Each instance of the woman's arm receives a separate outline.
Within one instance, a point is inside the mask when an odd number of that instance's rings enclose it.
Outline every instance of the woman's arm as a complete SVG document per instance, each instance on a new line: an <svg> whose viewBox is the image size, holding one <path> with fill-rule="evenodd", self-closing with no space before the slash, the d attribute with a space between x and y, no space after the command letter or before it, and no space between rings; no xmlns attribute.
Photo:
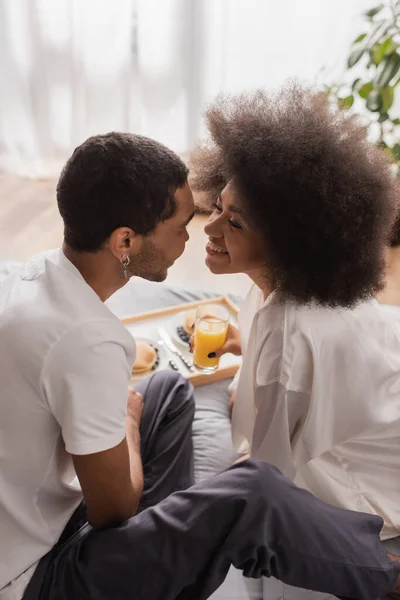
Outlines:
<svg viewBox="0 0 400 600"><path fill-rule="evenodd" d="M255 401L257 412L253 434L252 447L252 457L271 463L279 469L287 477L293 480L296 474L296 461L294 455L294 449L298 435L306 418L310 402L310 396L304 393L288 391L282 384L276 381L270 384L257 387L255 394Z"/></svg>

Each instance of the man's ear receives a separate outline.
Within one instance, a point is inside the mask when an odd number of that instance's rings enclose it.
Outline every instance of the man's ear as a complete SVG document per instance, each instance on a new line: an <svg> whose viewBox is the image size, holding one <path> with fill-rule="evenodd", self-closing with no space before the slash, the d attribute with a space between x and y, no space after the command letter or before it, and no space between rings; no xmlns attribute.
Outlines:
<svg viewBox="0 0 400 600"><path fill-rule="evenodd" d="M120 262L125 254L131 257L139 254L142 248L143 242L143 236L126 227L122 227L113 231L108 241L108 246L112 254L113 254Z"/></svg>

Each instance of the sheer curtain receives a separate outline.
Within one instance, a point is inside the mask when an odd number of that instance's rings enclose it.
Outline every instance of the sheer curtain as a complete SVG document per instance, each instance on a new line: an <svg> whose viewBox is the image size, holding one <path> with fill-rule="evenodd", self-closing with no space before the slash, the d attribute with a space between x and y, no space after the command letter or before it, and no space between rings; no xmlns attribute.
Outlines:
<svg viewBox="0 0 400 600"><path fill-rule="evenodd" d="M371 5L370 0L227 0L45 0L0 0L0 169L31 177L56 176L72 149L90 135L111 130L132 131L154 137L181 153L192 147L203 133L201 115L204 106L220 92L234 92L261 87L276 88L291 76L313 83L321 68L327 65L327 78L341 72L350 40L360 31L357 16Z"/></svg>
<svg viewBox="0 0 400 600"><path fill-rule="evenodd" d="M114 128L129 129L128 112L133 67L132 32L134 25L132 0L120 0L112 2L105 0L1 0L0 5L0 66L1 86L0 111L0 168L28 176L41 177L56 174L65 158L78 143L93 133Z"/></svg>

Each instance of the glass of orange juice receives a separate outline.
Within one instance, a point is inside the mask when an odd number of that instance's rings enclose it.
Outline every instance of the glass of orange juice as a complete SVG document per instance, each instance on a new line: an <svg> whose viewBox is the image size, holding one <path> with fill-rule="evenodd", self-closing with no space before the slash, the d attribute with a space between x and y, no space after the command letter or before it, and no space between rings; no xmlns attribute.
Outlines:
<svg viewBox="0 0 400 600"><path fill-rule="evenodd" d="M194 365L206 373L211 373L217 370L219 363L219 358L210 358L207 356L222 347L225 341L229 322L229 312L225 307L214 304L205 304L198 307L196 313L196 319L194 337Z"/></svg>

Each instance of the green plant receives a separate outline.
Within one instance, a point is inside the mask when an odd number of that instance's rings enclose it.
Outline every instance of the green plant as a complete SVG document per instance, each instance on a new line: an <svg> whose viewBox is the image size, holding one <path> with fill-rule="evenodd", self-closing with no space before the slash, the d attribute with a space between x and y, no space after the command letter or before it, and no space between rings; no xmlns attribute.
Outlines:
<svg viewBox="0 0 400 600"><path fill-rule="evenodd" d="M400 119L395 115L393 106L396 92L400 83L400 56L399 52L400 40L400 0L391 0L370 9L363 15L365 23L364 31L354 40L348 57L346 74L342 83L325 86L325 90L337 99L344 108L350 108L354 106L355 111L359 105L361 112L366 112L376 124L377 142L388 150L396 161L400 161L400 143L396 142L396 129L400 124Z"/></svg>

